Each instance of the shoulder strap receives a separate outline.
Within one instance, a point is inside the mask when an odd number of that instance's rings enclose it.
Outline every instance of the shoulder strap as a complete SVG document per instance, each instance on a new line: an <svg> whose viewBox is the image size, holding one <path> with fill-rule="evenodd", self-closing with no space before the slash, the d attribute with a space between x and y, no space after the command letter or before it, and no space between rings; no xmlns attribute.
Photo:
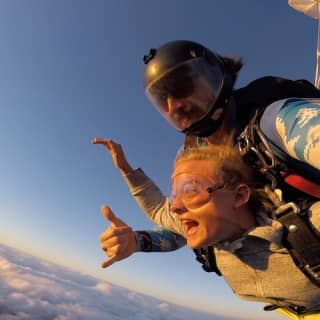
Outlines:
<svg viewBox="0 0 320 320"><path fill-rule="evenodd" d="M283 226L283 243L289 252L294 261L297 266L316 286L320 287L320 234L312 225L309 219L307 209L297 211L293 205L283 207L283 210L280 206L276 212L277 221L280 221Z"/></svg>
<svg viewBox="0 0 320 320"><path fill-rule="evenodd" d="M275 191L277 184L277 179L281 178L279 171L283 170L286 166L273 155L272 146L269 145L258 125L258 114L256 114L239 138L239 147L241 155L245 157L246 161L266 177L269 184L266 188L270 199L276 208L275 213L275 217L283 226L283 244L288 251L296 265L310 280L311 282L320 287L320 233L311 225L308 213L308 209L313 201L314 203L314 198L305 196L310 201L298 202L284 202L276 195Z"/></svg>
<svg viewBox="0 0 320 320"><path fill-rule="evenodd" d="M222 275L216 264L216 258L214 253L214 249L211 245L206 248L202 248L193 250L196 255L196 260L202 264L202 267L204 271L209 272L215 272L218 276Z"/></svg>

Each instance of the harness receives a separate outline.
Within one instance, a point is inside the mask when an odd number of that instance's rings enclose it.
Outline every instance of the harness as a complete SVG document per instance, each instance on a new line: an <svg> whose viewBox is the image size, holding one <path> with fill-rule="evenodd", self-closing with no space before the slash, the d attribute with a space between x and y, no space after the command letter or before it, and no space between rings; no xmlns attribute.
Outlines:
<svg viewBox="0 0 320 320"><path fill-rule="evenodd" d="M320 198L320 184L305 178L295 173L290 166L278 157L276 157L270 144L262 132L259 126L259 117L262 111L258 111L238 138L238 145L240 153L248 164L259 172L265 178L266 182L265 190L274 205L275 209L273 218L279 221L283 226L283 237L282 242L284 246L288 251L297 267L308 277L313 284L320 287L320 233L314 228L310 222L308 214L308 210L313 202ZM209 247L206 249L196 249L197 260L203 264L203 269L208 272L216 272L219 276L221 274L216 264L213 249ZM284 195L284 197L278 195L280 190Z"/></svg>

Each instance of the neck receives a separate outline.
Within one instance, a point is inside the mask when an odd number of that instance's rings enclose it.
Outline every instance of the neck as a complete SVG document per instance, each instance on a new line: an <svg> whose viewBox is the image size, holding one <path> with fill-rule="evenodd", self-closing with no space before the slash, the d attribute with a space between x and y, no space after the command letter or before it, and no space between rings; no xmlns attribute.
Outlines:
<svg viewBox="0 0 320 320"><path fill-rule="evenodd" d="M211 135L207 137L206 138L206 142L209 144L223 144L226 137L229 133L227 128L227 124L230 114L231 106L230 101L229 103L226 107L223 117L224 117L223 121L219 128Z"/></svg>
<svg viewBox="0 0 320 320"><path fill-rule="evenodd" d="M224 138L225 138L227 133L224 122L223 122L219 128L210 136L206 137L206 142L209 144L223 144Z"/></svg>
<svg viewBox="0 0 320 320"><path fill-rule="evenodd" d="M246 231L251 229L255 227L257 225L256 221L256 217L255 215L247 204L236 209L237 222L240 228Z"/></svg>

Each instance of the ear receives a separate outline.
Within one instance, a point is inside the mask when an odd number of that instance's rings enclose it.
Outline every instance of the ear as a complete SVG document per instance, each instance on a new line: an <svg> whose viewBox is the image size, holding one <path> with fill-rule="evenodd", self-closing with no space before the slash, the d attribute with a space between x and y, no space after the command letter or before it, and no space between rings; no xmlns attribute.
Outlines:
<svg viewBox="0 0 320 320"><path fill-rule="evenodd" d="M242 206L247 204L249 200L251 195L251 191L249 186L245 184L239 184L235 189L235 195L234 208L237 209L241 207Z"/></svg>

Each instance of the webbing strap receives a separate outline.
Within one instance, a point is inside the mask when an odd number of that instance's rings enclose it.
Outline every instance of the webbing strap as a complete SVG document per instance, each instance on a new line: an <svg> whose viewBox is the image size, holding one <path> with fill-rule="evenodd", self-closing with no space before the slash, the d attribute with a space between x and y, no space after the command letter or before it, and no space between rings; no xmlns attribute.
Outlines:
<svg viewBox="0 0 320 320"><path fill-rule="evenodd" d="M290 209L280 213L277 217L278 221L280 221L284 227L283 242L284 246L287 248L295 263L299 268L316 286L320 287L320 233L311 226L307 213L303 214L304 212L297 213Z"/></svg>
<svg viewBox="0 0 320 320"><path fill-rule="evenodd" d="M291 174L285 176L284 181L288 184L297 189L305 193L314 197L320 199L320 184L317 184L311 181L306 179L299 175L291 173Z"/></svg>
<svg viewBox="0 0 320 320"><path fill-rule="evenodd" d="M216 258L214 252L214 250L212 246L208 246L207 248L194 249L193 251L195 252L196 256L196 260L202 264L202 267L204 271L209 272L214 272L218 275L220 276L222 275L216 264Z"/></svg>
<svg viewBox="0 0 320 320"><path fill-rule="evenodd" d="M281 198L280 202L276 201L274 203L276 207L276 219L280 221L284 227L284 231L283 244L289 252L298 268L309 278L311 282L320 288L320 233L313 228L309 220L307 212L292 202L281 204ZM251 165L257 168L260 172L266 176L273 177L270 188L271 193L273 193L277 184L275 177L279 168L284 166L279 166L278 161L275 157L272 150L260 129L258 125L258 115L257 113L243 133L239 142L239 146L241 155L251 160ZM296 189L306 188L310 190L314 195L320 188L311 182L301 177L295 176L291 173L287 177L278 171L278 174L281 174L283 179L287 178L287 184L295 185L304 184ZM301 189L305 192L308 193L306 189Z"/></svg>

